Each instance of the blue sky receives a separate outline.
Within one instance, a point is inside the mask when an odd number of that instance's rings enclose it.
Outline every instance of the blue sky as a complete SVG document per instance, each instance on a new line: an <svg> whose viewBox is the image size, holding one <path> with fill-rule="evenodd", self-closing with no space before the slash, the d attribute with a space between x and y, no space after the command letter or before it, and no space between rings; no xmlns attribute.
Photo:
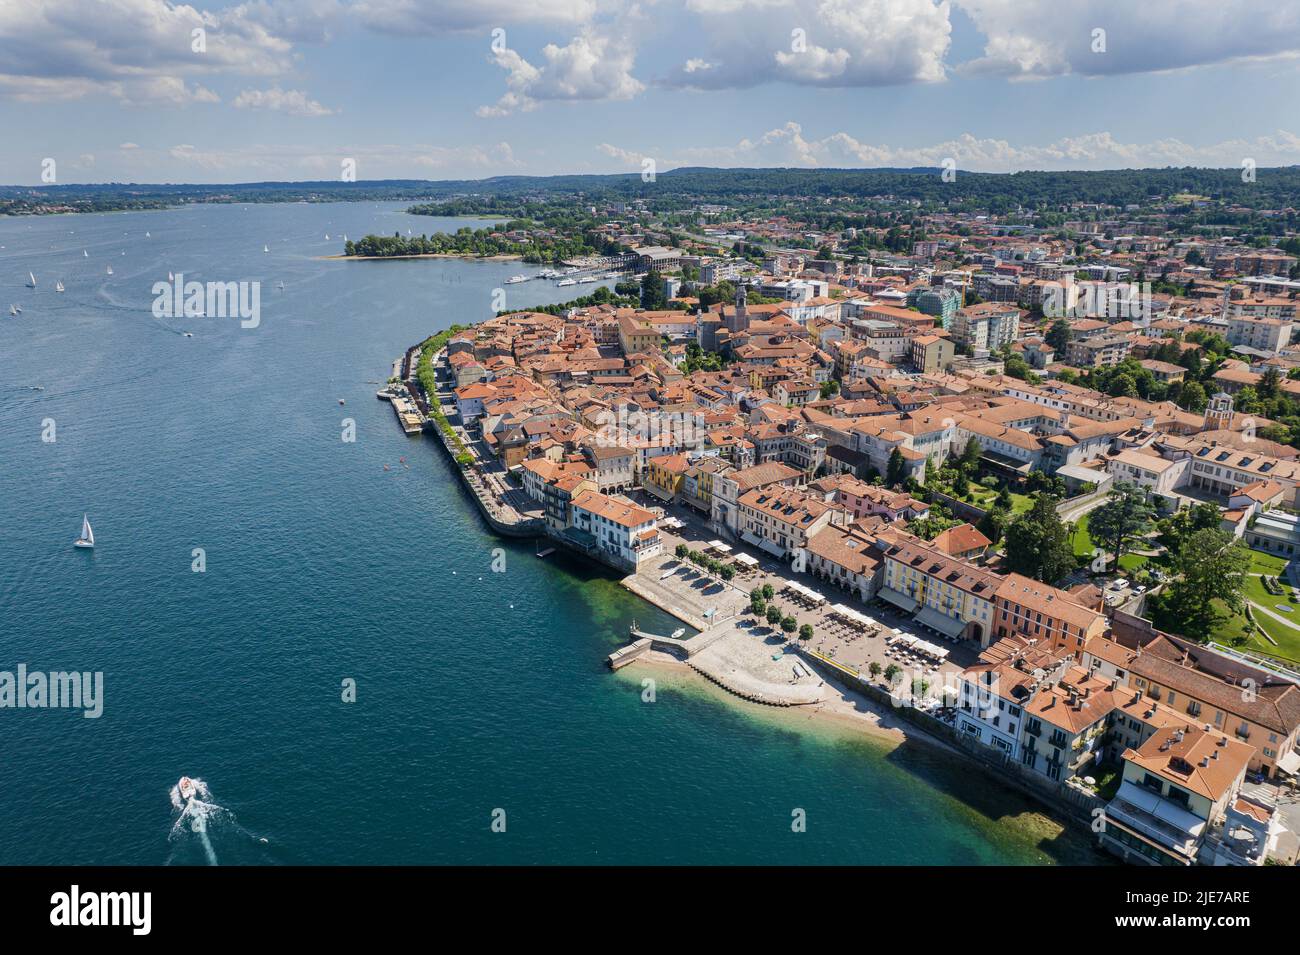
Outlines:
<svg viewBox="0 0 1300 955"><path fill-rule="evenodd" d="M962 169L992 171L1182 165L1292 164L1300 161L1300 5L1239 0L707 0L263 0L178 4L160 0L0 0L0 182L38 184L44 157L55 158L59 182L148 181L225 182L338 177L342 159L356 159L358 178L477 178L494 174L639 171L648 157L662 169L680 165L829 166L936 165L951 156Z"/></svg>

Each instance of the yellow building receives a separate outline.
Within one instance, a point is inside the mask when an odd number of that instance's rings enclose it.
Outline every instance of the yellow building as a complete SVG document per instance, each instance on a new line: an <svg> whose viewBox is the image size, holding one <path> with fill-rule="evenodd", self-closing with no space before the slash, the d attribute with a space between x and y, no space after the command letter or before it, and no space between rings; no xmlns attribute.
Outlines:
<svg viewBox="0 0 1300 955"><path fill-rule="evenodd" d="M654 495L664 500L670 500L676 496L682 488L685 474L690 465L686 455L680 453L649 458L642 474L643 485Z"/></svg>
<svg viewBox="0 0 1300 955"><path fill-rule="evenodd" d="M625 356L636 354L656 354L660 352L661 336L658 330L652 326L641 323L631 316L620 316L618 323L619 342Z"/></svg>
<svg viewBox="0 0 1300 955"><path fill-rule="evenodd" d="M900 534L885 553L883 583L877 595L909 613L915 612L917 622L946 636L970 638L983 646L988 646L993 623L994 599L1000 580L999 575L948 555L931 543L909 535Z"/></svg>

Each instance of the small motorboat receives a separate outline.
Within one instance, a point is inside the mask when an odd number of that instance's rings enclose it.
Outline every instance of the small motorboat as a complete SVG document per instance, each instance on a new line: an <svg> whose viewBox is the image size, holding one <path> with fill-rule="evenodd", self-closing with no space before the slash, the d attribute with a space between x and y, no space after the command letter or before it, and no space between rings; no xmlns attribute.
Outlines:
<svg viewBox="0 0 1300 955"><path fill-rule="evenodd" d="M183 800L188 800L193 799L197 792L197 787L193 780L186 776L182 776L179 780L177 785L178 791Z"/></svg>
<svg viewBox="0 0 1300 955"><path fill-rule="evenodd" d="M341 406L345 404L345 400L341 398L337 400L340 406Z"/></svg>
<svg viewBox="0 0 1300 955"><path fill-rule="evenodd" d="M193 337L193 333L188 331L187 331L183 333L184 337L191 338Z"/></svg>

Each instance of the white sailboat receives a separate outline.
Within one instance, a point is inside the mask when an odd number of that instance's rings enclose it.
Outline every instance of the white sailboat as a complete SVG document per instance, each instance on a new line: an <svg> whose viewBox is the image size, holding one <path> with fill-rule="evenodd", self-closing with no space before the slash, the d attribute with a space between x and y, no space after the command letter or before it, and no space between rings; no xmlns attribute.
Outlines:
<svg viewBox="0 0 1300 955"><path fill-rule="evenodd" d="M83 257L88 257L88 253L87 250L83 249Z"/></svg>
<svg viewBox="0 0 1300 955"><path fill-rule="evenodd" d="M111 265L106 266L106 275L114 275Z"/></svg>
<svg viewBox="0 0 1300 955"><path fill-rule="evenodd" d="M80 537L74 543L74 547L80 548L91 549L94 547L94 538L93 531L87 516L83 514L83 523Z"/></svg>
<svg viewBox="0 0 1300 955"><path fill-rule="evenodd" d="M329 241L330 239L330 237L328 233L326 233L324 239L325 237L325 241Z"/></svg>
<svg viewBox="0 0 1300 955"><path fill-rule="evenodd" d="M168 277L168 281L170 282L174 282L174 274L170 271L169 270Z"/></svg>
<svg viewBox="0 0 1300 955"><path fill-rule="evenodd" d="M61 293L65 291L65 288L61 280L56 282L55 291Z"/></svg>
<svg viewBox="0 0 1300 955"><path fill-rule="evenodd" d="M33 273L29 272L29 279L25 286L31 288L36 288L37 283Z"/></svg>
<svg viewBox="0 0 1300 955"><path fill-rule="evenodd" d="M269 246L264 244L263 252L265 253L269 253Z"/></svg>
<svg viewBox="0 0 1300 955"><path fill-rule="evenodd" d="M15 317L20 314L20 310L16 304L11 304L9 313L11 317Z"/></svg>
<svg viewBox="0 0 1300 955"><path fill-rule="evenodd" d="M149 231L146 231L145 236L147 238L151 237L151 235Z"/></svg>

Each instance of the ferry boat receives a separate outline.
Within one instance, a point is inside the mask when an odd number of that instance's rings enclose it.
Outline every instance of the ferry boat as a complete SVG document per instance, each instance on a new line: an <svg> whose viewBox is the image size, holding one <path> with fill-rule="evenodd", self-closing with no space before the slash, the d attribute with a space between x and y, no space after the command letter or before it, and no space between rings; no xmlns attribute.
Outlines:
<svg viewBox="0 0 1300 955"><path fill-rule="evenodd" d="M94 545L94 537L92 528L88 520L88 516L83 514L83 524L80 537L74 543L74 548L93 549Z"/></svg>
<svg viewBox="0 0 1300 955"><path fill-rule="evenodd" d="M577 281L571 278L567 278L558 282L557 285L560 287L573 286L578 284Z"/></svg>
<svg viewBox="0 0 1300 955"><path fill-rule="evenodd" d="M519 284L528 281L528 277L524 275L515 275L506 280L505 284Z"/></svg>
<svg viewBox="0 0 1300 955"><path fill-rule="evenodd" d="M578 284L588 284L595 283L600 281L600 277L596 276L588 276L580 279Z"/></svg>

